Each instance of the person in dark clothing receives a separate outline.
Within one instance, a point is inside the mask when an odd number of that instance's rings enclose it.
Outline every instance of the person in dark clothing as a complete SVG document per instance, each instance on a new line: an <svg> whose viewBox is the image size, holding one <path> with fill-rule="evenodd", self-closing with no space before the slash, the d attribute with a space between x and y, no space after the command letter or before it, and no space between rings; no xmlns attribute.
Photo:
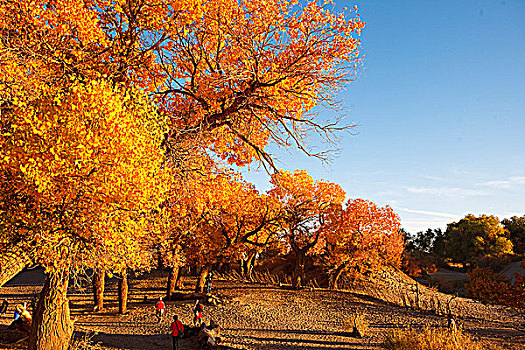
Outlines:
<svg viewBox="0 0 525 350"><path fill-rule="evenodd" d="M447 327L451 330L455 331L457 328L455 320L453 317L452 313L449 312L447 316Z"/></svg>
<svg viewBox="0 0 525 350"><path fill-rule="evenodd" d="M171 335L172 335L173 346L173 350L178 350L178 339L183 337L184 326L180 320L178 320L178 315L174 315L173 320L173 321L170 326Z"/></svg>
<svg viewBox="0 0 525 350"><path fill-rule="evenodd" d="M8 306L8 304L7 300L4 299L2 302L1 306L0 307L0 315L5 314L7 310Z"/></svg>
<svg viewBox="0 0 525 350"><path fill-rule="evenodd" d="M206 278L206 293L209 294L211 293L212 281L213 276L213 272L210 272Z"/></svg>

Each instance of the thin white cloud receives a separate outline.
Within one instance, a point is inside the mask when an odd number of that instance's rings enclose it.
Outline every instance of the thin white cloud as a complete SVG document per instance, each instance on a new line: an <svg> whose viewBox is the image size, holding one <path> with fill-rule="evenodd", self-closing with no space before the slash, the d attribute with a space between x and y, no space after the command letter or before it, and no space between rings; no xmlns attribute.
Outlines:
<svg viewBox="0 0 525 350"><path fill-rule="evenodd" d="M511 177L507 180L497 180L485 182L479 184L477 185L498 189L511 189L516 187L517 186L524 186L525 184L525 177Z"/></svg>
<svg viewBox="0 0 525 350"><path fill-rule="evenodd" d="M394 209L410 213L426 215L427 216L441 217L442 218L454 219L454 220L462 218L462 216L460 215L448 213L432 211L417 210L406 208L402 208L398 207Z"/></svg>
<svg viewBox="0 0 525 350"><path fill-rule="evenodd" d="M471 189L456 187L415 187L409 186L405 188L408 192L416 194L420 194L436 196L441 197L459 197L480 196L484 196L489 195L489 192L485 190L479 190Z"/></svg>

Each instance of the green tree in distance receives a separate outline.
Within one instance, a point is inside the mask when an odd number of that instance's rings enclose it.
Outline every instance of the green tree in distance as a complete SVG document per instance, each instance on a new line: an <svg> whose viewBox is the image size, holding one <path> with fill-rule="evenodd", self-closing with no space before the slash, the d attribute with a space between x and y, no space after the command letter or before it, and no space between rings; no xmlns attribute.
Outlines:
<svg viewBox="0 0 525 350"><path fill-rule="evenodd" d="M482 257L513 253L513 247L512 243L506 235L504 228L501 226L497 217L484 215L477 217L471 214L469 214L459 221L447 225L445 234L444 245L446 256L456 262L467 264L471 263Z"/></svg>
<svg viewBox="0 0 525 350"><path fill-rule="evenodd" d="M509 219L501 220L505 230L514 246L514 252L517 254L521 254L525 253L525 215L520 217L518 216L514 216Z"/></svg>

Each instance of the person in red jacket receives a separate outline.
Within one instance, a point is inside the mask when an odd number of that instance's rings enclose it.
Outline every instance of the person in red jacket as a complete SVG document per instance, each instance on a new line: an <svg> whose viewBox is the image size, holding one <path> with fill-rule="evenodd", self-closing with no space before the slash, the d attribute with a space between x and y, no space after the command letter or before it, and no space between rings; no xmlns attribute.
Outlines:
<svg viewBox="0 0 525 350"><path fill-rule="evenodd" d="M161 322L163 315L165 311L165 304L163 301L161 296L158 301L156 303L156 315L158 322Z"/></svg>
<svg viewBox="0 0 525 350"><path fill-rule="evenodd" d="M178 350L178 339L182 337L183 335L184 327L181 321L179 320L177 315L174 315L173 320L173 321L170 326L171 336L172 334L173 346L173 350Z"/></svg>
<svg viewBox="0 0 525 350"><path fill-rule="evenodd" d="M201 307L200 301L201 300L197 299L194 309L194 315L193 324L196 326L200 326L203 322L202 305Z"/></svg>

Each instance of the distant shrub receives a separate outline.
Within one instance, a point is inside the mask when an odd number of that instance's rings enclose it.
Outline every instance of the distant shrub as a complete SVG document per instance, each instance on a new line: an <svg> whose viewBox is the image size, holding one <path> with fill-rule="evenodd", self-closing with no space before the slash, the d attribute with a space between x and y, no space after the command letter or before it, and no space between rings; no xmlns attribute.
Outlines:
<svg viewBox="0 0 525 350"><path fill-rule="evenodd" d="M467 297L472 298L487 303L503 303L510 291L509 281L504 277L495 273L491 268L475 268L473 271L467 274L469 281L466 287Z"/></svg>
<svg viewBox="0 0 525 350"><path fill-rule="evenodd" d="M497 274L492 270L488 268L477 268L468 274L469 281L466 287L467 296L485 303L505 305L520 308L525 308L525 276L516 274L516 280L513 285L511 281L502 276Z"/></svg>
<svg viewBox="0 0 525 350"><path fill-rule="evenodd" d="M401 268L405 273L412 277L419 277L424 274L428 274L436 272L437 270L438 259L433 255L425 252L419 251L404 251L403 254L403 258Z"/></svg>
<svg viewBox="0 0 525 350"><path fill-rule="evenodd" d="M381 347L388 350L483 350L482 345L473 341L469 335L465 333L460 329L456 330L452 330L441 328L425 328L422 330L393 330L386 335Z"/></svg>
<svg viewBox="0 0 525 350"><path fill-rule="evenodd" d="M503 255L487 256L483 257L475 261L475 267L486 268L491 268L494 272L498 273L502 271L507 265L514 261L519 261L519 257L515 255L505 254L501 254Z"/></svg>

